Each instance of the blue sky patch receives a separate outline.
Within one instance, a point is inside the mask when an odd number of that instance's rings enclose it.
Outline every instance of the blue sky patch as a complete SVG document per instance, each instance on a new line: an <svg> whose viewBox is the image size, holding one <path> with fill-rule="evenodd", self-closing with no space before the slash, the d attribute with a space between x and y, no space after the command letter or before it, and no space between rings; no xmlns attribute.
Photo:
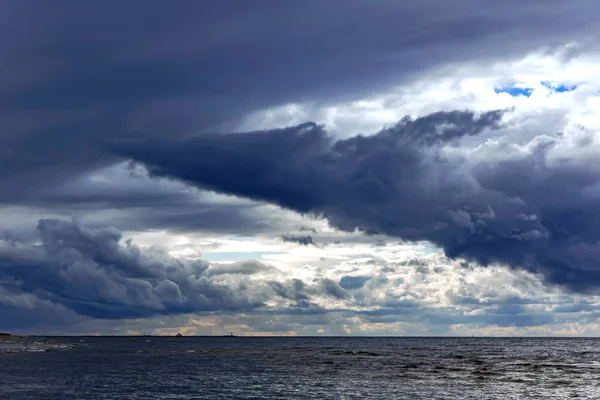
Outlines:
<svg viewBox="0 0 600 400"><path fill-rule="evenodd" d="M524 88L512 86L508 86L510 87L498 88L494 89L495 93L499 94L500 93L506 93L513 97L523 96L528 97L530 97L533 91L533 88Z"/></svg>
<svg viewBox="0 0 600 400"><path fill-rule="evenodd" d="M557 93L558 93L570 92L574 90L579 86L575 84L571 85L558 84L548 81L542 81L541 84L551 90Z"/></svg>

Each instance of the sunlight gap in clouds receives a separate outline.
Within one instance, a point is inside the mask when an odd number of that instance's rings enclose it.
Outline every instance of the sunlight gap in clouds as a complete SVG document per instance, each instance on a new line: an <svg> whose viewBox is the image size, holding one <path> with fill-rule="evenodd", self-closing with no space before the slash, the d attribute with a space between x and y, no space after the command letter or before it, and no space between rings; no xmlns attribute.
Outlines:
<svg viewBox="0 0 600 400"><path fill-rule="evenodd" d="M511 61L484 63L470 62L452 65L424 72L413 80L393 90L372 97L333 105L309 104L290 104L251 113L233 130L240 132L289 126L310 120L324 124L329 131L340 137L377 132L381 127L395 123L405 115L418 116L442 110L467 109L481 111L514 107L517 115L526 115L536 111L559 111L566 114L570 122L592 127L600 127L600 121L591 117L600 111L600 75L596 72L600 58L594 54L582 55L566 60L560 51L550 55L545 52L537 52Z"/></svg>

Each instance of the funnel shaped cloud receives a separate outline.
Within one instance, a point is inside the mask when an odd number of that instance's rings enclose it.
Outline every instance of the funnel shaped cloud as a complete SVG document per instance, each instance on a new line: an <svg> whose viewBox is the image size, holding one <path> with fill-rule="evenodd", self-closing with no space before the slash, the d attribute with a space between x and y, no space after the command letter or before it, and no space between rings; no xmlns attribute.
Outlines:
<svg viewBox="0 0 600 400"><path fill-rule="evenodd" d="M505 263L513 267L542 273L546 280L580 291L596 288L600 282L600 233L597 228L600 214L596 205L599 194L597 162L593 158L577 159L572 156L576 150L595 145L593 134L582 129L570 135L537 135L527 142L516 144L503 139L500 121L504 112L495 111L477 115L471 112L455 111L436 113L415 119L405 118L397 124L372 136L359 136L337 141L332 140L322 126L309 123L283 129L235 134L203 136L181 141L148 141L117 146L118 153L145 164L153 175L178 179L203 188L269 202L304 213L322 214L336 227L348 231L359 229L369 233L381 233L412 241L426 240L441 246L449 257L461 257L484 264ZM469 136L486 134L488 139L469 146Z"/></svg>

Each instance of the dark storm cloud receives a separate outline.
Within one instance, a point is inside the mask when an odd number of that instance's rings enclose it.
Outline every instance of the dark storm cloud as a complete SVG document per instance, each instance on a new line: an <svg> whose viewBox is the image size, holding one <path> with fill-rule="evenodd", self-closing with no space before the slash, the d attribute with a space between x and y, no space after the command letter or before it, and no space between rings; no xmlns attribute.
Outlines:
<svg viewBox="0 0 600 400"><path fill-rule="evenodd" d="M290 221L291 213L266 213L266 207L256 202L202 192L176 182L148 177L141 167L122 163L98 170L47 188L37 190L35 194L19 200L17 196L23 196L23 192L2 193L6 198L10 197L19 204L20 210L11 212L0 212L0 230L9 229L15 234L25 230L30 237L35 236L35 224L38 219L53 216L69 217L76 216L88 225L103 226L108 224L124 231L142 231L147 229L166 230L173 232L192 232L204 235L244 235L269 234L277 237L293 229L301 231L302 221Z"/></svg>
<svg viewBox="0 0 600 400"><path fill-rule="evenodd" d="M225 266L212 266L202 261L182 262L157 249L143 250L128 241L123 242L120 232L113 228L89 228L73 222L49 219L39 221L38 229L41 241L41 245L28 245L5 241L0 248L0 288L34 296L40 301L62 306L79 314L101 318L118 318L201 311L226 311L258 308L269 296L269 292L260 286L249 287L242 282L220 283L211 278L224 274L252 274L268 268L256 261Z"/></svg>
<svg viewBox="0 0 600 400"><path fill-rule="evenodd" d="M0 330L25 329L41 325L50 325L63 326L77 322L82 320L83 318L67 308L59 304L53 303L50 301L41 299L34 295L26 293L22 293L14 289L6 288L0 281Z"/></svg>
<svg viewBox="0 0 600 400"><path fill-rule="evenodd" d="M312 296L349 300L353 297L336 283L328 279L317 279L309 284L297 279L278 281L269 280L277 274L278 270L259 261L246 261L229 264L210 264L201 260L180 260L157 248L140 248L128 240L124 240L120 231L111 227L89 227L77 222L54 219L42 219L38 223L39 245L25 244L6 235L0 239L0 327L7 329L81 321L84 317L116 319L208 312L255 312L264 307L266 301L279 298L294 301L299 307ZM248 279L261 273L264 279Z"/></svg>
<svg viewBox="0 0 600 400"><path fill-rule="evenodd" d="M209 130L242 117L245 113L268 106L307 101L317 104L355 98L382 90L428 68L464 59L504 57L545 46L549 48L595 33L597 2L591 0L563 1L509 1L489 3L483 10L477 0L446 1L290 1L179 1L167 4L161 1L109 1L86 4L76 1L53 2L12 0L0 4L0 34L6 39L0 45L3 62L0 68L0 117L4 124L0 136L1 187L0 202L16 202L28 199L37 188L50 186L112 160L105 153L105 141L116 137L183 136Z"/></svg>
<svg viewBox="0 0 600 400"><path fill-rule="evenodd" d="M299 236L295 235L285 235L281 237L284 242L291 242L300 244L306 246L310 245L314 245L313 239L312 236L308 235L303 235Z"/></svg>
<svg viewBox="0 0 600 400"><path fill-rule="evenodd" d="M550 150L560 151L560 137L538 136L528 147L530 152L499 160L493 148L481 163L462 156L447 157L442 150L459 149L460 138L480 133L484 128L497 129L503 112L491 112L477 116L470 112L455 112L437 113L412 120L408 118L372 136L359 136L333 142L321 126L310 123L284 129L236 134L203 136L182 141L150 141L124 144L117 147L120 154L145 163L152 175L175 178L208 189L269 202L301 212L322 215L338 228L348 231L358 228L366 232L376 232L412 241L427 240L441 246L450 257L463 257L485 265L498 262L542 273L549 282L563 284L575 290L595 289L600 282L599 212L593 185L598 182L598 174L591 164L550 163L547 156ZM580 140L579 147L590 141Z"/></svg>

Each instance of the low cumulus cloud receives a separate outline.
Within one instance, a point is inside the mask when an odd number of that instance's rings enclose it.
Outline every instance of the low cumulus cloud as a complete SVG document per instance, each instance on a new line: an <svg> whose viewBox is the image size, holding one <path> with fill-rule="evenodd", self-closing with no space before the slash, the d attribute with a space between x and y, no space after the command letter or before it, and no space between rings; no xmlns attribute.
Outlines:
<svg viewBox="0 0 600 400"><path fill-rule="evenodd" d="M8 233L0 241L0 328L19 328L39 324L52 324L80 321L84 318L113 319L148 317L155 315L172 315L196 312L254 312L265 307L267 303L302 308L313 307L310 298L351 299L351 295L335 282L323 277L307 282L282 276L276 268L259 261L254 260L223 264L212 264L199 259L177 258L157 247L143 248L132 243L131 239L124 240L120 231L112 227L90 227L73 220L41 219L37 227L40 244L28 244L12 238Z"/></svg>
<svg viewBox="0 0 600 400"><path fill-rule="evenodd" d="M201 334L222 334L233 330L249 334L262 333L332 334L365 333L378 334L452 334L455 329L467 333L479 325L528 329L546 324L555 324L557 329L575 321L587 326L597 318L598 296L565 295L561 290L544 287L537 276L524 271L512 271L504 267L465 267L462 262L448 260L439 253L427 251L425 247L396 243L377 248L364 244L361 257L349 253L345 245L332 245L324 249L316 248L301 261L292 253L286 255L292 262L282 269L259 261L213 264L196 259L176 258L159 249L138 247L114 228L89 227L75 221L47 219L39 221L38 230L40 243L32 245L7 238L0 242L0 329L25 331L42 327L46 332L65 333L110 332L114 334L155 331L171 334L178 331Z"/></svg>
<svg viewBox="0 0 600 400"><path fill-rule="evenodd" d="M72 221L46 219L40 221L38 227L41 244L31 245L6 241L0 242L0 286L5 290L11 290L36 299L60 305L81 315L103 318L122 318L197 311L254 309L261 306L268 297L267 291L259 285L251 287L238 280L220 281L212 277L228 274L251 274L267 267L258 262L240 263L228 266L212 266L201 260L179 260L158 249L142 249L128 241L122 241L121 233L113 228L89 228Z"/></svg>
<svg viewBox="0 0 600 400"><path fill-rule="evenodd" d="M594 133L581 128L565 133L541 132L522 136L528 139L515 143L502 134L518 128L502 126L501 120L506 111L493 111L477 115L470 111L437 112L413 120L407 116L397 124L370 136L357 136L335 142L321 125L307 123L288 128L254 132L196 137L182 141L150 141L122 144L115 147L118 154L144 164L153 176L175 178L202 188L268 202L300 212L325 216L337 228L348 231L359 229L368 233L381 233L412 241L426 240L441 246L450 258L460 257L487 265L497 262L542 273L548 282L561 284L578 291L594 289L600 282L600 233L597 228L600 218L596 205L600 190L598 179L598 145ZM483 136L474 144L469 138Z"/></svg>

